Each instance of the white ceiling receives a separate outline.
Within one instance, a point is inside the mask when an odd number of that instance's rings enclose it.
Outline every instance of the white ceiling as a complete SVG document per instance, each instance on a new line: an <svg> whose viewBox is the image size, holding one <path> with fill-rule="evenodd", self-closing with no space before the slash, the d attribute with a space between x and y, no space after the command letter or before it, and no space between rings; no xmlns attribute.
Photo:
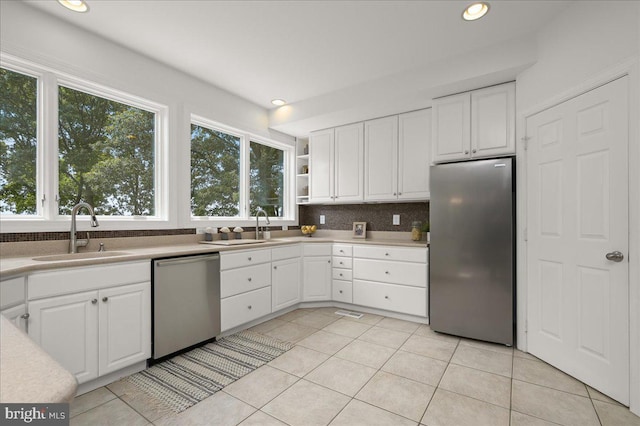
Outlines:
<svg viewBox="0 0 640 426"><path fill-rule="evenodd" d="M371 91L383 94L396 89L402 94L412 86L423 89L430 84L416 81L437 69L449 74L446 66L475 53L510 45L515 51L514 40L533 39L535 33L571 2L565 1L490 1L491 12L479 21L468 23L461 20L461 11L470 1L295 1L87 0L91 12L83 14L67 11L55 1L25 0L29 4L71 23L231 92L268 109L274 109L270 99L283 98L291 104L290 108L298 108L297 115L271 113L273 128L293 134L300 134L326 124L335 126L336 119L313 120L314 116L329 116L332 102L350 99L352 109L358 109L357 97L370 106L372 99L365 99ZM514 78L519 64L511 64L511 72L499 78ZM392 109L407 107L411 104L397 99ZM522 57L519 66L529 63L536 58ZM378 113L389 112L383 108Z"/></svg>

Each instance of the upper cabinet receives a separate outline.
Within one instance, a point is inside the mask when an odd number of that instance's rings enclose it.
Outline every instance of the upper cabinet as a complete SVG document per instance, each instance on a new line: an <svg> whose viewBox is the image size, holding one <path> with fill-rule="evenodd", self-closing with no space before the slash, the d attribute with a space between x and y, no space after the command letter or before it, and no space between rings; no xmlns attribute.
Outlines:
<svg viewBox="0 0 640 426"><path fill-rule="evenodd" d="M425 200L429 198L429 175L431 127L431 109L426 109L365 122L365 201Z"/></svg>
<svg viewBox="0 0 640 426"><path fill-rule="evenodd" d="M354 124L311 133L309 141L309 169L310 175L309 182L310 186L309 201L313 203L335 203L357 202L363 200L363 178L364 152L363 123Z"/></svg>
<svg viewBox="0 0 640 426"><path fill-rule="evenodd" d="M515 154L515 83L508 83L433 100L432 154L434 163Z"/></svg>

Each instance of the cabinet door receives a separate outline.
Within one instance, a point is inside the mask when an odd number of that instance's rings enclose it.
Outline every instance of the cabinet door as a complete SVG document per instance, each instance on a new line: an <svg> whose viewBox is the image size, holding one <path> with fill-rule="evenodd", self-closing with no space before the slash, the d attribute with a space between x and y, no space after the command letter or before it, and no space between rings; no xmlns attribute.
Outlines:
<svg viewBox="0 0 640 426"><path fill-rule="evenodd" d="M398 115L365 122L365 200L373 201L397 200L398 143Z"/></svg>
<svg viewBox="0 0 640 426"><path fill-rule="evenodd" d="M303 301L322 301L331 299L331 256L319 256L313 257L305 258L303 268Z"/></svg>
<svg viewBox="0 0 640 426"><path fill-rule="evenodd" d="M471 137L470 132L471 110L471 97L470 93L463 93L457 95L449 96L433 100L432 116L433 120L432 133L432 153L434 162L439 162L463 159L468 159L470 155Z"/></svg>
<svg viewBox="0 0 640 426"><path fill-rule="evenodd" d="M429 198L429 169L431 153L431 120L432 116L431 109L422 110L399 115L398 184L398 199L405 200L425 200Z"/></svg>
<svg viewBox="0 0 640 426"><path fill-rule="evenodd" d="M26 311L26 304L22 304L8 309L4 309L1 313L4 317L8 319L17 327L24 332L27 332L27 318L25 318Z"/></svg>
<svg viewBox="0 0 640 426"><path fill-rule="evenodd" d="M472 157L487 157L515 153L515 84L511 83L478 90L471 93L471 151Z"/></svg>
<svg viewBox="0 0 640 426"><path fill-rule="evenodd" d="M106 289L99 291L99 349L99 375L107 374L151 357L151 307L150 282L145 282Z"/></svg>
<svg viewBox="0 0 640 426"><path fill-rule="evenodd" d="M363 123L356 124L335 128L335 187L334 200L337 202L343 202L362 201L364 192L364 138L363 134L364 130Z"/></svg>
<svg viewBox="0 0 640 426"><path fill-rule="evenodd" d="M300 258L295 258L272 263L272 311L274 312L297 303L300 301L300 297L301 287L300 283L301 277L301 262Z"/></svg>
<svg viewBox="0 0 640 426"><path fill-rule="evenodd" d="M334 193L334 164L333 160L334 156L334 129L330 129L311 133L309 143L309 168L310 202L324 203L333 201Z"/></svg>
<svg viewBox="0 0 640 426"><path fill-rule="evenodd" d="M29 302L28 309L30 314L29 325L29 336L50 355L75 376L79 383L83 383L98 377L98 295L97 291L88 292L57 297L53 297Z"/></svg>

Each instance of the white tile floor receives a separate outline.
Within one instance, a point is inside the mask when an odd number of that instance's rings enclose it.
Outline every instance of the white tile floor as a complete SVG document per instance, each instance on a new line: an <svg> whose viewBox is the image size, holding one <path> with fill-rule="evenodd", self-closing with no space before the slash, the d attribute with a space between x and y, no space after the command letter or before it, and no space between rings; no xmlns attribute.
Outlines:
<svg viewBox="0 0 640 426"><path fill-rule="evenodd" d="M335 308L296 310L254 327L254 331L296 343L290 351L225 388L211 397L177 415L155 405L151 399L131 385L121 381L76 398L71 407L72 425L305 425L345 425L508 426L569 425L640 426L640 419L623 406L534 357L511 348L438 334L425 325L368 314L357 320L334 315Z"/></svg>

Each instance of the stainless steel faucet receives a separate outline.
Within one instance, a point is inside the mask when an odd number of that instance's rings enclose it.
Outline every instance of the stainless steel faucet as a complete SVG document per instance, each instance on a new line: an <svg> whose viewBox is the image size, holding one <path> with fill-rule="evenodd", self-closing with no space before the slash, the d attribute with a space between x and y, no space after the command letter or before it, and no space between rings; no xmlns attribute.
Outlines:
<svg viewBox="0 0 640 426"><path fill-rule="evenodd" d="M69 253L77 253L77 247L86 247L90 240L89 234L87 232L87 239L83 239L77 240L76 229L76 217L79 210L83 207L87 209L91 217L90 222L91 227L99 227L98 221L95 215L93 207L87 203L82 202L77 204L72 208L71 215L71 221L70 240Z"/></svg>
<svg viewBox="0 0 640 426"><path fill-rule="evenodd" d="M256 214L256 231L255 238L256 240L260 239L260 234L259 219L260 213L262 213L266 220L266 225L270 225L270 221L269 218L267 214L261 207L257 207ZM264 228L262 231L262 235L264 238Z"/></svg>

